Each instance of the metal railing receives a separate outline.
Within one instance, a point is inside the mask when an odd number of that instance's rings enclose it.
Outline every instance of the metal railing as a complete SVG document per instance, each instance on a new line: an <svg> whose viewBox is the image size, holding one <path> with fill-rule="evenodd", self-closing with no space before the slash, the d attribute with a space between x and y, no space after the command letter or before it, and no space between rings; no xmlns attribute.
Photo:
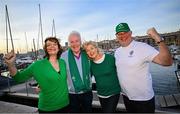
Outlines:
<svg viewBox="0 0 180 114"><path fill-rule="evenodd" d="M26 93L27 96L29 96L30 92L35 94L36 93L34 87L36 84L34 83L36 83L34 79L32 78L23 83L18 84L18 83L15 82L12 78L9 73L4 73L5 74L7 75L3 75L3 74L3 72L1 76L0 74L0 78L3 79L1 83L2 86L5 86L0 88L2 89L0 91L3 92L13 93L14 92Z"/></svg>

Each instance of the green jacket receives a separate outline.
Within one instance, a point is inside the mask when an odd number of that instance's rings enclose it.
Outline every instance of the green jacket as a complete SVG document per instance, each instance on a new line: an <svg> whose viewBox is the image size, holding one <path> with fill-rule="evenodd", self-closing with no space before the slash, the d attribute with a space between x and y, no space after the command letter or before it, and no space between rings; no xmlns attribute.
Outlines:
<svg viewBox="0 0 180 114"><path fill-rule="evenodd" d="M67 84L66 65L64 61L65 60L59 59L58 62L59 60L60 73L57 72L53 67L47 58L44 58L46 59L36 61L27 68L22 71L18 71L16 75L12 77L18 82L23 82L31 77L35 77L34 78L38 83L41 89L39 96L38 108L41 110L46 111L52 111L63 108L69 104L68 89Z"/></svg>

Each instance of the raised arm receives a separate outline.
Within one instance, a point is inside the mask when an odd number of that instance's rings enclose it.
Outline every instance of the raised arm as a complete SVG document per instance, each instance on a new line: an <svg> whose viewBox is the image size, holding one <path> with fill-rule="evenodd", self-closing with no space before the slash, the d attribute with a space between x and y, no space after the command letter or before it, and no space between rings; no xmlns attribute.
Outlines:
<svg viewBox="0 0 180 114"><path fill-rule="evenodd" d="M151 38L155 40L155 41L158 45L159 49L159 54L156 56L155 57L153 60L153 62L164 66L168 66L172 65L173 61L169 50L165 43L164 42L162 38L158 33L155 28L151 28L149 29L148 29L147 33Z"/></svg>
<svg viewBox="0 0 180 114"><path fill-rule="evenodd" d="M16 55L13 50L11 52L6 54L4 58L5 62L7 65L11 76L14 76L17 72L17 68L15 67L15 63Z"/></svg>

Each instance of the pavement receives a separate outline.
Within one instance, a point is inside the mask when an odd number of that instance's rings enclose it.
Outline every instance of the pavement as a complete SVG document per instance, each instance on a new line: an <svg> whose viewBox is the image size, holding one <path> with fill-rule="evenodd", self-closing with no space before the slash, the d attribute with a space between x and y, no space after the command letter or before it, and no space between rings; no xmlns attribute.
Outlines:
<svg viewBox="0 0 180 114"><path fill-rule="evenodd" d="M18 113L20 112L27 113L25 112L30 113L35 113L37 110L37 108L29 106L17 104L15 103L11 103L0 101L0 113ZM6 92L11 91L13 95L14 94L24 96L35 97L33 98L38 98L38 94L35 91L35 89L29 86L29 83L33 83L35 82L31 80L26 83L21 84L12 86L11 87L10 89L8 88L0 90L0 93L6 91ZM156 102L156 111L157 113L161 112L165 112L178 113L180 112L179 106L178 108L161 108L160 109L159 104L160 103ZM118 111L125 112L125 110L126 110L124 105L122 96L120 96L120 97L117 108ZM99 109L100 105L98 98L97 93L96 91L95 91L93 91L93 106L98 107ZM157 98L158 97L155 97L156 101L158 101ZM27 90L26 88L27 86ZM27 93L28 91L28 95Z"/></svg>
<svg viewBox="0 0 180 114"><path fill-rule="evenodd" d="M37 113L38 108L37 110L37 108L24 105L14 103L10 103L2 101L0 101L0 113Z"/></svg>

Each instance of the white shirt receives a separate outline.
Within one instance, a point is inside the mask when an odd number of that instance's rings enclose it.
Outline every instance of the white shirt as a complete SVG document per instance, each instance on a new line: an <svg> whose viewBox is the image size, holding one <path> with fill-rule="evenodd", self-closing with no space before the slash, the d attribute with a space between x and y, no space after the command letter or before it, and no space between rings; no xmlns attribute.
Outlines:
<svg viewBox="0 0 180 114"><path fill-rule="evenodd" d="M154 95L154 93L152 85L152 78L149 69L149 63L152 62L153 58L159 53L156 49L152 47L147 44L141 42L133 41L126 47L119 47L115 52L115 56L117 71L119 80L122 90L123 94L125 94L131 100L142 101L146 100L150 100Z"/></svg>

